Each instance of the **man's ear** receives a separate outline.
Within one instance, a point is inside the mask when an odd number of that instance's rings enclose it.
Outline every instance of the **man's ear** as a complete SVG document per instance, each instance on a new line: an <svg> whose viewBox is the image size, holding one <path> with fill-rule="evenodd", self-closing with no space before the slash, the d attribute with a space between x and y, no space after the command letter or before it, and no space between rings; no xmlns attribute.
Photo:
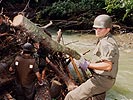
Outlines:
<svg viewBox="0 0 133 100"><path fill-rule="evenodd" d="M111 32L111 28L107 28L108 33L110 30Z"/></svg>

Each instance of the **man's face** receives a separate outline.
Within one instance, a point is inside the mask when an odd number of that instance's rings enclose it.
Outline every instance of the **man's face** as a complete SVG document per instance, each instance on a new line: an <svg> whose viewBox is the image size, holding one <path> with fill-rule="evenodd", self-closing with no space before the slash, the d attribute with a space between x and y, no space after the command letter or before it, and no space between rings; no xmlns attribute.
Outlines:
<svg viewBox="0 0 133 100"><path fill-rule="evenodd" d="M99 37L104 37L110 30L110 28L95 28L95 31L96 37L101 38Z"/></svg>

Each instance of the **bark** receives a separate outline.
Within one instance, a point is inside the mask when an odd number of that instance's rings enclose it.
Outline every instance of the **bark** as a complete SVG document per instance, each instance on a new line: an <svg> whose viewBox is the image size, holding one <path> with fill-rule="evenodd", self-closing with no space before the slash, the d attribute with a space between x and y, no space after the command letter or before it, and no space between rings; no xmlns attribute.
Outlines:
<svg viewBox="0 0 133 100"><path fill-rule="evenodd" d="M42 42L42 45L46 47L52 51L53 52L58 52L56 51L62 52L69 55L74 58L77 59L81 58L80 57L80 54L76 52L76 51L69 48L61 45L62 44L58 44L55 40L54 42L47 34L42 34L44 33L43 29L42 29L34 24L34 23L29 20L25 17L21 15L16 15L18 16L14 17L13 24L13 26L20 27L25 30L29 33L30 33L31 36L33 36L36 42Z"/></svg>
<svg viewBox="0 0 133 100"><path fill-rule="evenodd" d="M59 82L55 80L52 80L52 82L50 90L51 97L54 98L58 97L61 93L62 86L60 85L63 85Z"/></svg>

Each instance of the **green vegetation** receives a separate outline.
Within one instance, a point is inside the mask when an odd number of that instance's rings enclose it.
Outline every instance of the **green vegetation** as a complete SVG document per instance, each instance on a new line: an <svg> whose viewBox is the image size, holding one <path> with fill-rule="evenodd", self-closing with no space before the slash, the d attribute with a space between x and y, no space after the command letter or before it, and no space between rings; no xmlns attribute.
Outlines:
<svg viewBox="0 0 133 100"><path fill-rule="evenodd" d="M102 9L105 5L104 4L104 0L99 0L101 1L97 0L66 0L60 1L60 0L57 2L55 2L51 5L53 6L47 6L45 10L44 8L40 13L44 15L48 14L48 16L50 16L52 18L57 19L62 18L60 19L68 18L72 16L80 14L86 12L91 12L91 13L98 9Z"/></svg>
<svg viewBox="0 0 133 100"><path fill-rule="evenodd" d="M3 6L0 6L6 8L4 9L11 8L17 4L23 4L22 11L28 2L29 2L29 9L30 7L33 9L32 12L34 9L37 16L36 17L37 22L38 20L41 21L41 19L47 19L52 20L50 19L57 20L67 20L71 18L76 17L74 20L82 21L87 20L93 18L98 15L100 14L107 13L112 16L115 17L116 20L120 22L123 22L128 25L129 20L131 22L130 26L132 26L133 24L133 0L5 0L7 1L2 0L1 5ZM19 7L15 7L13 8L17 8Z"/></svg>
<svg viewBox="0 0 133 100"><path fill-rule="evenodd" d="M125 18L129 17L129 18L133 17L133 0L105 0L106 7L105 7L107 11L107 12L111 13L115 12L116 16L118 11L119 12L125 13L124 14L122 17L123 22L125 19ZM123 9L124 12L122 12Z"/></svg>
<svg viewBox="0 0 133 100"><path fill-rule="evenodd" d="M91 17L92 17L98 14L103 13L107 13L111 15L115 16L116 20L121 22L130 21L128 20L133 20L133 0L56 0L56 2L51 3L51 5L44 8L43 10L39 11L40 16L37 18L46 17L46 16L49 17L51 19L67 19L73 17L71 16L76 16L80 15L85 12L91 15ZM84 17L81 19L88 18L88 16Z"/></svg>

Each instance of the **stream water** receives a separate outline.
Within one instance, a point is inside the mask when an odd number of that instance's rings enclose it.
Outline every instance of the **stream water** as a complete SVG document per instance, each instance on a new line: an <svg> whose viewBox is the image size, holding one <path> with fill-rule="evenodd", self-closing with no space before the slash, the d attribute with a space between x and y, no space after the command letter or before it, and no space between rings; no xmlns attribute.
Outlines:
<svg viewBox="0 0 133 100"><path fill-rule="evenodd" d="M119 67L119 69L115 85L112 88L112 89L107 92L106 100L133 100L133 49L129 49L125 50L124 49L120 49ZM71 34L67 35L63 35L63 40L64 44L72 49L73 49L80 53L83 53L89 50L91 51L85 55L86 60L87 59L90 59L92 54L93 49L94 51L95 44L97 40L95 37L95 35L81 34L76 34L74 35ZM52 35L52 38L55 39L56 39L56 35Z"/></svg>

